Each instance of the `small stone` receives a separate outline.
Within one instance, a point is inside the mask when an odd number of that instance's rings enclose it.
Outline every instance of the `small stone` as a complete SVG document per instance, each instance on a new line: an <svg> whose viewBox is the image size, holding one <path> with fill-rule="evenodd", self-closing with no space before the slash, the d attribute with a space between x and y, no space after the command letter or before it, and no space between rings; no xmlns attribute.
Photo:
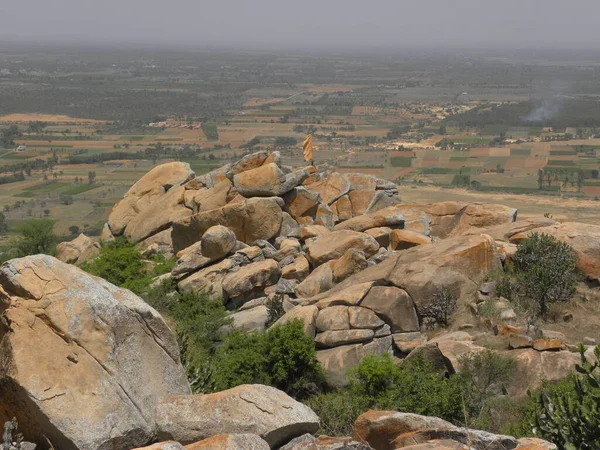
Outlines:
<svg viewBox="0 0 600 450"><path fill-rule="evenodd" d="M573 319L573 313L570 311L566 311L562 313L562 318L563 322L571 322Z"/></svg>
<svg viewBox="0 0 600 450"><path fill-rule="evenodd" d="M583 339L583 343L587 345L595 345L596 343L596 339L588 337L584 337Z"/></svg>
<svg viewBox="0 0 600 450"><path fill-rule="evenodd" d="M487 296L495 296L497 282L493 281L489 281L491 282L486 282L481 285L478 291Z"/></svg>
<svg viewBox="0 0 600 450"><path fill-rule="evenodd" d="M513 309L507 309L503 311L502 311L500 315L500 319L503 320L513 320L517 318L516 314Z"/></svg>

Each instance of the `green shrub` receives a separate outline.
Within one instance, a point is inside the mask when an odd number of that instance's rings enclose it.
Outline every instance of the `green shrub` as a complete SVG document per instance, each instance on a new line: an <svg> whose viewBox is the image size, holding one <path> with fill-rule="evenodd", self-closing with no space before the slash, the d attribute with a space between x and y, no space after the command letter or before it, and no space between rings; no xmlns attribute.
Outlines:
<svg viewBox="0 0 600 450"><path fill-rule="evenodd" d="M150 277L144 269L143 259L134 243L130 243L123 237L119 237L113 241L105 244L101 248L99 256L90 261L83 264L82 269L92 274L100 277L111 283L121 287L127 288L137 293L141 292L150 282Z"/></svg>
<svg viewBox="0 0 600 450"><path fill-rule="evenodd" d="M146 265L144 258L140 253L136 244L130 242L122 236L102 246L99 256L83 264L81 268L87 272L100 277L113 284L128 289L137 294L141 294L147 291L154 277L169 272L175 263L174 259L167 260L160 255L153 256L149 258L156 265L152 268Z"/></svg>
<svg viewBox="0 0 600 450"><path fill-rule="evenodd" d="M53 232L55 221L47 219L41 219L37 220L28 220L18 225L15 229L19 235L11 244L17 257L22 257L30 255L40 254L55 255L57 239Z"/></svg>
<svg viewBox="0 0 600 450"><path fill-rule="evenodd" d="M273 386L297 398L303 398L320 390L323 383L323 372L317 360L313 340L304 331L304 326L302 322L295 320L260 333L248 333L234 331L227 335L215 354L215 377L217 390L227 389L244 383L259 383Z"/></svg>
<svg viewBox="0 0 600 450"><path fill-rule="evenodd" d="M514 360L505 358L490 350L468 354L460 359L460 375L467 387L466 392L467 399L465 403L469 405L471 416L467 417L468 425L477 428L487 428L491 425L490 420L497 413L496 408L500 405L504 405L505 402L499 401L500 397L497 393L505 391L505 387L512 379L516 364Z"/></svg>
<svg viewBox="0 0 600 450"><path fill-rule="evenodd" d="M569 300L574 293L576 284L579 279L579 273L577 267L577 257L570 246L566 243L558 240L551 235L534 233L522 242L513 258L516 273L525 291L525 295L536 301L539 308L539 314L545 318L550 303Z"/></svg>
<svg viewBox="0 0 600 450"><path fill-rule="evenodd" d="M306 403L321 419L319 433L329 436L347 436L352 435L353 426L358 416L370 409L371 405L369 401L366 397L356 395L348 389L336 392L318 394L307 400Z"/></svg>
<svg viewBox="0 0 600 450"><path fill-rule="evenodd" d="M396 410L440 417L458 424L464 423L463 400L467 386L462 377L445 377L420 355L396 365L389 354L383 355L369 355L362 359L359 365L348 373L350 384L347 390L329 394L322 394L310 400L309 404L322 419L323 430L340 430L339 434L346 434L358 416L370 408ZM334 410L330 416L329 410L330 406Z"/></svg>

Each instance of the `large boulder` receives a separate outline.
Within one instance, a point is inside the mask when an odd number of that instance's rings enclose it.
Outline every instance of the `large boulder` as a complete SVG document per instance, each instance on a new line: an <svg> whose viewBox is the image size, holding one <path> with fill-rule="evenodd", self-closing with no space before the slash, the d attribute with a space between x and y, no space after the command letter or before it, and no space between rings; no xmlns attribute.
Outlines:
<svg viewBox="0 0 600 450"><path fill-rule="evenodd" d="M270 259L265 260L252 263L242 267L235 271L230 273L224 277L222 284L223 290L227 293L228 297L236 302L236 307L248 300L255 297L256 291L272 285L276 284L280 277L281 273L277 261Z"/></svg>
<svg viewBox="0 0 600 450"><path fill-rule="evenodd" d="M124 198L115 205L109 217L108 222L112 234L116 236L123 234L125 228L134 217L146 208L152 205L172 187L180 185L194 176L194 172L190 168L189 164L180 162L172 162L157 166L151 170L133 185L125 195Z"/></svg>
<svg viewBox="0 0 600 450"><path fill-rule="evenodd" d="M552 382L561 380L574 371L576 365L581 363L580 354L566 351L540 352L530 348L506 351L501 353L503 356L508 357L516 361L516 366L515 370L519 375L507 388L510 394L516 397L522 397L526 396L528 390L535 390L539 388L544 380Z"/></svg>
<svg viewBox="0 0 600 450"><path fill-rule="evenodd" d="M56 448L71 450L79 449L134 448L147 444L155 434L156 402L163 396L189 393L189 386L180 360L176 338L156 311L135 295L49 256L37 255L9 261L0 267L0 307L4 321L0 331L0 423L16 417L22 429L27 430L27 438L43 446L50 440Z"/></svg>
<svg viewBox="0 0 600 450"><path fill-rule="evenodd" d="M225 179L213 186L214 187L195 190L186 190L184 194L184 204L193 211L193 213L215 209L224 206L235 198L237 192L230 180Z"/></svg>
<svg viewBox="0 0 600 450"><path fill-rule="evenodd" d="M385 321L391 328L392 333L417 331L419 328L419 320L411 297L402 289L392 286L374 286L360 303L363 308L369 308Z"/></svg>
<svg viewBox="0 0 600 450"><path fill-rule="evenodd" d="M283 201L279 198L252 198L241 202L227 205L223 207L189 216L174 223L172 234L174 250L177 252L200 240L203 234L211 227L217 225L222 225L233 231L238 239L244 243L251 244L258 240L268 240L275 236L280 229L282 218L282 209Z"/></svg>
<svg viewBox="0 0 600 450"><path fill-rule="evenodd" d="M296 293L298 297L311 297L325 291L329 290L333 285L333 272L329 264L325 264L318 267L303 280L296 288Z"/></svg>
<svg viewBox="0 0 600 450"><path fill-rule="evenodd" d="M304 433L315 433L319 427L319 419L310 408L296 401L284 393L272 387L260 385L242 385L231 389L213 394L183 395L167 397L160 400L157 409L158 437L164 440L172 439L187 445L219 434L244 432L258 435L268 443L271 448L279 446Z"/></svg>
<svg viewBox="0 0 600 450"><path fill-rule="evenodd" d="M425 429L450 429L454 427L451 423L435 417L428 417L415 414L392 411L379 411L371 410L360 415L355 422L353 429L353 438L361 442L367 443L375 450L391 450L396 448L391 442L399 435Z"/></svg>
<svg viewBox="0 0 600 450"><path fill-rule="evenodd" d="M443 238L462 234L473 228L481 228L510 223L516 221L517 214L517 210L500 204L475 203L468 203L448 201L444 202L431 204L423 207L416 206L425 211L431 219L431 235Z"/></svg>
<svg viewBox="0 0 600 450"><path fill-rule="evenodd" d="M360 344L351 344L317 351L317 358L325 372L325 377L328 384L333 387L343 387L348 385L348 380L345 374L349 369L358 365L360 361L365 355L364 346Z"/></svg>
<svg viewBox="0 0 600 450"><path fill-rule="evenodd" d="M201 241L201 252L203 256L211 259L212 260L217 260L222 258L229 254L233 250L236 245L236 235L229 229L221 225L217 225L208 229L203 235Z"/></svg>
<svg viewBox="0 0 600 450"><path fill-rule="evenodd" d="M124 235L133 242L139 242L171 226L174 221L192 214L192 211L183 204L185 188L180 186L170 190L164 195L158 198L130 220L125 229Z"/></svg>
<svg viewBox="0 0 600 450"><path fill-rule="evenodd" d="M337 172L333 172L328 177L307 186L305 187L311 191L320 194L320 197L323 202L329 205L341 197L349 192L351 186L349 181L341 174Z"/></svg>
<svg viewBox="0 0 600 450"><path fill-rule="evenodd" d="M308 177L308 172L304 170L296 171L286 174L274 163L265 164L260 167L242 172L233 176L234 186L240 194L246 197L261 197L280 196L288 192L301 183L304 178Z"/></svg>
<svg viewBox="0 0 600 450"><path fill-rule="evenodd" d="M342 257L346 251L352 248L361 251L368 258L376 254L379 249L379 245L373 237L367 234L349 230L344 230L340 231L335 231L323 236L318 237L308 245L307 253L307 257L313 266L318 266L332 259L338 259Z"/></svg>
<svg viewBox="0 0 600 450"><path fill-rule="evenodd" d="M396 205L377 210L371 213L357 216L353 218L337 224L334 228L335 231L343 230L364 231L368 229L380 227L402 227L405 221L403 213L401 212L400 205Z"/></svg>
<svg viewBox="0 0 600 450"><path fill-rule="evenodd" d="M284 210L291 215L291 217L297 220L301 217L306 216L313 216L316 214L316 210L319 204L320 197L319 193L310 191L303 187L297 187L288 192L283 197L285 203Z"/></svg>
<svg viewBox="0 0 600 450"><path fill-rule="evenodd" d="M82 232L78 237L68 242L62 242L57 245L57 254L56 256L60 261L71 264L80 264L97 256L100 252L100 245L84 234Z"/></svg>

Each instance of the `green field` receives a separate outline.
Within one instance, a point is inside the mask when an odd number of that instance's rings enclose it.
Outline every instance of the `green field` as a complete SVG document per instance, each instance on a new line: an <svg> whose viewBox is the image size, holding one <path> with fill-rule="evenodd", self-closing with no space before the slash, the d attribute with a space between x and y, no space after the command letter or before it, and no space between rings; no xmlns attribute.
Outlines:
<svg viewBox="0 0 600 450"><path fill-rule="evenodd" d="M22 192L14 195L20 197L33 198L44 195L53 194L76 195L98 188L99 186L95 184L74 184L56 181L50 181L29 187L24 188Z"/></svg>
<svg viewBox="0 0 600 450"><path fill-rule="evenodd" d="M411 167L412 165L412 158L410 157L392 157L391 159L391 163L392 167Z"/></svg>

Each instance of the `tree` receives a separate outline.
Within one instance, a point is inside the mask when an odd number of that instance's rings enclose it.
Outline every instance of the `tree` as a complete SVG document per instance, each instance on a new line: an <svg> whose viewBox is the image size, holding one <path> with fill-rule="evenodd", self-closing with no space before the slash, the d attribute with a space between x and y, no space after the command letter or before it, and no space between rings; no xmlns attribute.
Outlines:
<svg viewBox="0 0 600 450"><path fill-rule="evenodd" d="M572 248L566 243L546 234L533 233L521 243L513 258L513 263L519 279L524 287L527 296L536 301L539 310L539 314L543 317L547 315L549 303L569 300L574 293L576 284L580 278L577 266L578 259Z"/></svg>
<svg viewBox="0 0 600 450"><path fill-rule="evenodd" d="M90 184L90 185L94 183L96 176L96 172L94 171L89 171L88 174L88 184Z"/></svg>
<svg viewBox="0 0 600 450"><path fill-rule="evenodd" d="M76 236L80 233L80 229L79 226L75 225L71 225L69 228L69 231L72 236Z"/></svg>
<svg viewBox="0 0 600 450"><path fill-rule="evenodd" d="M439 130L439 134L442 135L446 135L447 133L447 129L445 125L440 125Z"/></svg>
<svg viewBox="0 0 600 450"><path fill-rule="evenodd" d="M17 239L13 244L18 257L20 257L42 253L50 255L54 255L56 250L56 237L53 232L54 221L46 219L40 219L38 220L29 220L22 223L15 228L19 235Z"/></svg>
<svg viewBox="0 0 600 450"><path fill-rule="evenodd" d="M8 229L8 225L6 222L6 218L4 214L2 213L0 213L0 235L4 235L4 234L8 233L9 227Z"/></svg>
<svg viewBox="0 0 600 450"><path fill-rule="evenodd" d="M73 202L73 198L71 195L61 194L59 197L61 203L65 205L71 205Z"/></svg>
<svg viewBox="0 0 600 450"><path fill-rule="evenodd" d="M448 326L449 324L450 317L456 308L457 298L450 290L445 287L441 287L433 296L431 300L428 304L421 307L418 312L422 320L426 318L441 326Z"/></svg>
<svg viewBox="0 0 600 450"><path fill-rule="evenodd" d="M48 209L44 209L44 216L47 217L50 215L50 210Z"/></svg>
<svg viewBox="0 0 600 450"><path fill-rule="evenodd" d="M538 185L539 189L541 189L543 188L544 178L544 172L541 168L539 169L538 170Z"/></svg>

